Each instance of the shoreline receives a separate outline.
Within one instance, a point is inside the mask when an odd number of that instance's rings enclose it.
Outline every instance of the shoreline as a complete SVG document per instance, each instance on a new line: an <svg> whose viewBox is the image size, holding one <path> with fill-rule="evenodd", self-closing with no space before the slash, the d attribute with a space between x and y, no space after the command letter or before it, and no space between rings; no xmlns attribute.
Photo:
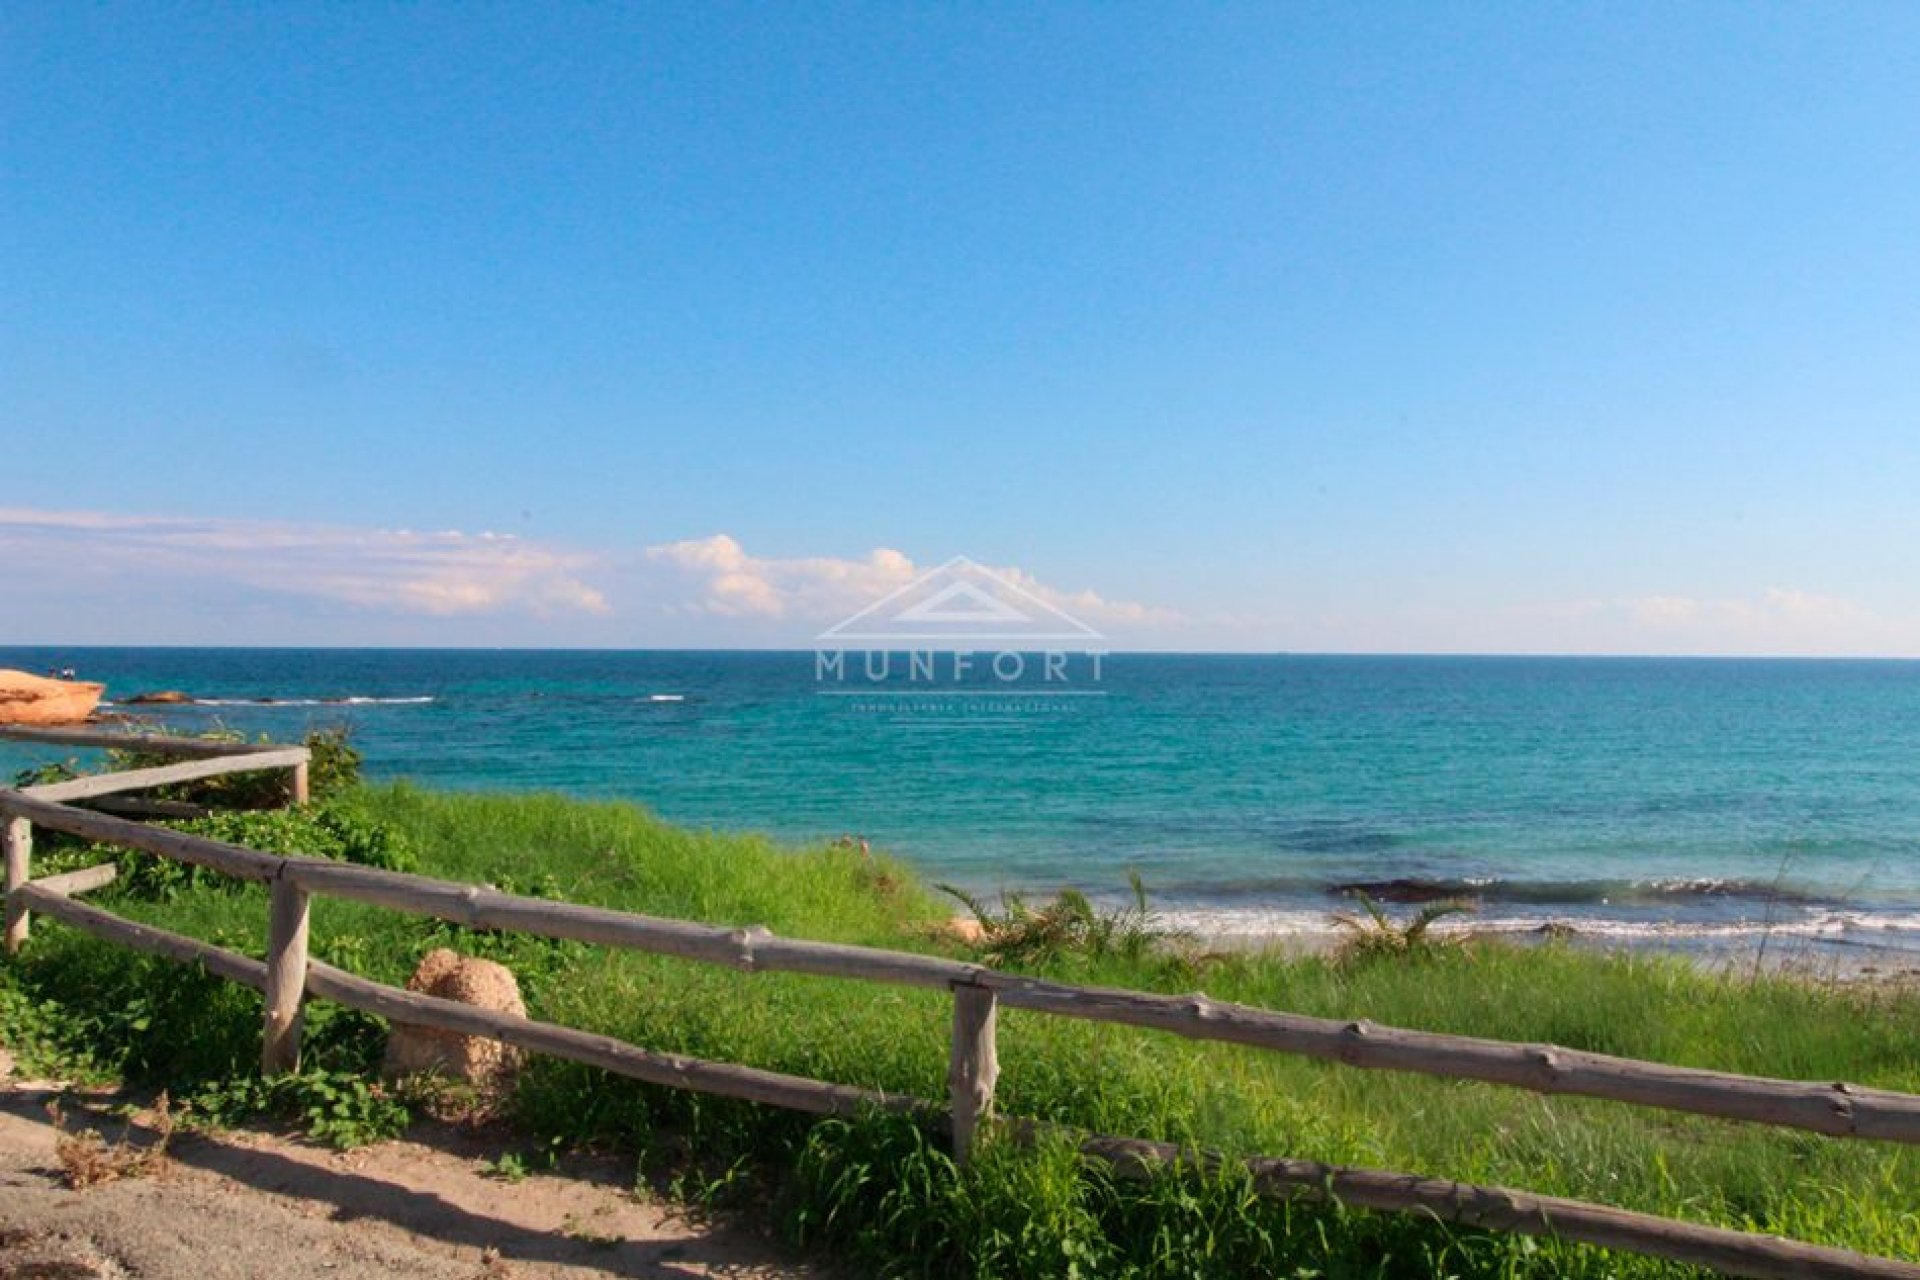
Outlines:
<svg viewBox="0 0 1920 1280"><path fill-rule="evenodd" d="M1589 931L1556 922L1528 927L1489 927L1469 919L1441 921L1432 927L1431 936L1447 945L1493 942L1524 949L1560 945L1593 955L1675 958L1707 973L1732 977L1767 976L1852 985L1890 984L1920 990L1920 945L1903 945L1767 933L1758 929L1718 935L1690 934L1681 930L1627 937ZM1211 931L1182 928L1178 913L1156 913L1156 922L1204 951L1272 954L1287 959L1329 956L1354 935L1338 927Z"/></svg>
<svg viewBox="0 0 1920 1280"><path fill-rule="evenodd" d="M1920 782L1911 771L1920 683L1851 664L1526 661L1500 658L1227 662L1116 654L1105 674L1109 697L1085 702L1075 714L967 724L931 734L927 723L856 713L816 693L811 665L777 653L111 648L71 654L0 650L0 661L76 663L127 710L186 733L211 726L281 739L334 722L349 725L371 780L405 776L430 789L632 800L682 828L761 832L795 846L854 831L911 864L925 883L952 882L991 902L1004 887L1039 902L1072 885L1100 905L1124 905L1126 870L1140 871L1157 911L1205 937L1325 932L1329 915L1359 906L1344 890L1364 891L1398 920L1434 901L1471 897L1483 906L1465 925L1510 933L1566 926L1619 947L1748 955L1760 945L1899 964L1920 944Z"/></svg>
<svg viewBox="0 0 1920 1280"><path fill-rule="evenodd" d="M1407 921L1424 907L1450 901L1474 901L1477 911L1437 923L1437 936L1490 935L1525 944L1543 937L1562 937L1581 949L1680 955L1710 967L1808 969L1849 978L1920 970L1920 900L1858 900L1860 879L1762 877L1676 855L1652 861L1668 874L1636 876L1605 854L1558 878L1516 865L1492 871L1483 859L1468 872L1451 870L1427 856L1387 852L1370 866L1359 856L1328 866L1331 854L1302 854L1299 869L1279 854L1256 879L1221 855L1154 845L1146 839L1089 878L1096 860L1084 850L1042 854L1020 878L1045 865L1063 873L1060 878L1008 887L1031 902L1045 901L1062 887L1077 887L1099 910L1128 910L1135 904L1115 883L1130 862L1148 876L1148 910L1169 927L1219 948L1316 952L1334 946L1345 935L1331 924L1336 914L1362 912L1360 893L1367 894L1392 920ZM227 698L167 694L154 707L290 709L337 705L433 707L441 698L425 694L307 698L304 689ZM587 803L624 799L683 829L709 829L709 823L676 817L650 793L610 796L563 785L523 785L511 777L469 789L427 770L424 777L397 779L436 793L560 794ZM893 853L927 887L951 880L991 903L1003 892L941 856L946 844L935 839L929 849ZM710 828L767 837L791 849L833 841L740 812ZM1335 845L1352 835L1343 828L1319 835ZM1218 872L1233 872L1216 886L1205 881ZM367 771L376 779L387 772L376 761ZM1901 893L1911 893L1913 880L1901 877Z"/></svg>
<svg viewBox="0 0 1920 1280"><path fill-rule="evenodd" d="M1387 921L1398 926L1414 921L1423 909L1451 902L1465 903L1466 911L1444 915L1431 925L1432 936L1444 939L1488 938L1525 946L1557 941L1591 952L1675 955L1709 968L1766 969L1788 967L1833 974L1843 979L1891 972L1920 974L1920 910L1904 904L1869 909L1814 902L1768 904L1772 914L1751 914L1733 907L1729 897L1695 898L1687 907L1585 905L1583 910L1554 910L1544 904L1521 910L1506 902L1480 903L1470 897L1374 903ZM1334 949L1352 933L1338 918L1367 918L1367 908L1359 896L1270 906L1149 895L1147 912L1157 926L1212 948L1314 954ZM1137 910L1131 895L1082 889L1097 910L1110 912ZM1027 901L1043 901L1052 894L1028 893ZM915 872L931 882L932 876L916 866Z"/></svg>

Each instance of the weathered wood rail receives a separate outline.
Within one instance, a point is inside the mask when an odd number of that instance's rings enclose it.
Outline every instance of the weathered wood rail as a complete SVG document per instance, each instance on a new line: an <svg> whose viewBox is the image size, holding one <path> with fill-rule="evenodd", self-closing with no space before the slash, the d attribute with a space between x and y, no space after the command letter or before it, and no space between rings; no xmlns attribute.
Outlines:
<svg viewBox="0 0 1920 1280"><path fill-rule="evenodd" d="M309 800L310 751L306 747L186 738L157 734L120 732L90 728L43 728L0 724L0 738L40 744L140 751L182 758L181 764L120 771L25 787L16 794L58 804L77 799L123 798L126 793L229 774L282 769L290 770L289 798L297 805ZM4 945L7 954L15 954L29 937L30 915L13 891L28 881L32 844L31 823L23 817L0 814L0 858L4 859L6 898Z"/></svg>
<svg viewBox="0 0 1920 1280"><path fill-rule="evenodd" d="M395 1021L495 1039L652 1083L819 1114L850 1114L875 1106L945 1119L957 1158L965 1160L991 1115L997 1075L996 1012L1001 1005L1300 1055L1351 1066L1500 1084L1546 1094L1567 1094L1852 1138L1920 1145L1920 1096L1851 1085L1758 1078L1569 1050L1307 1017L1190 996L1092 988L1014 975L947 958L777 937L762 927L728 928L511 895L485 888L301 856L273 855L73 807L65 801L180 781L182 765L100 776L120 786L0 788L0 831L6 832L8 953L26 941L28 913L39 912L97 937L189 964L264 993L263 1068L268 1073L297 1068L304 999L324 998ZM947 990L954 1001L946 1103L655 1051L602 1035L476 1008L373 982L309 958L309 901L314 894L352 900L478 928L512 930L762 972L779 971ZM1427 1214L1448 1222L1617 1248L1755 1277L1892 1277L1920 1280L1919 1264L1524 1192L1281 1158L1242 1160L1265 1195L1329 1199L1374 1209ZM30 879L33 825L213 869L270 888L265 961L121 918L76 898L113 880L111 866ZM1219 1162L1220 1156L1142 1140L1075 1134L1082 1151L1127 1173ZM303 768L305 749L268 747L210 753L196 742L195 767ZM127 745L126 738L83 731L32 731L31 739L66 745ZM1030 1122L1006 1121L1014 1137L1042 1131ZM164 752L163 739L142 738L133 745Z"/></svg>

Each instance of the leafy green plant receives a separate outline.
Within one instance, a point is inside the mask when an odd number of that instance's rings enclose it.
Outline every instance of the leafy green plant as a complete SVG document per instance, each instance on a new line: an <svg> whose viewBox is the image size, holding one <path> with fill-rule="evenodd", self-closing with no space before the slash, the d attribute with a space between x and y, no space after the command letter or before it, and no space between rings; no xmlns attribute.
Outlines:
<svg viewBox="0 0 1920 1280"><path fill-rule="evenodd" d="M81 775L78 758L70 757L63 761L45 763L20 770L14 776L13 787L19 789L68 781Z"/></svg>
<svg viewBox="0 0 1920 1280"><path fill-rule="evenodd" d="M305 1123L308 1136L344 1149L399 1136L411 1119L405 1106L378 1086L357 1075L317 1071L293 1077L294 1103Z"/></svg>
<svg viewBox="0 0 1920 1280"><path fill-rule="evenodd" d="M98 963L71 976L94 987L87 1033L100 1060L133 1081L158 1084L214 1078L249 1069L259 1058L260 1001L257 994L193 967L185 968L159 957L117 952L98 954Z"/></svg>
<svg viewBox="0 0 1920 1280"><path fill-rule="evenodd" d="M151 791L154 798L224 809L268 809L287 805L292 801L290 774L282 770L228 774L169 785ZM310 754L308 769L309 798L316 803L343 794L359 783L363 756L350 744L346 728L331 728L312 731L302 740ZM105 771L116 772L178 763L178 757L160 751L133 747L108 751ZM240 744L246 740L237 731L215 728L196 735L202 740Z"/></svg>
<svg viewBox="0 0 1920 1280"><path fill-rule="evenodd" d="M392 824L352 808L329 802L296 809L234 810L215 812L199 818L174 820L162 824L182 832L274 854L322 857L398 871L416 870L419 859L403 833ZM119 873L112 889L114 896L161 903L172 902L189 893L240 893L245 883L213 870L122 847L101 845L49 831L36 850L37 874L49 874L110 861Z"/></svg>
<svg viewBox="0 0 1920 1280"><path fill-rule="evenodd" d="M958 1246L951 1210L958 1191L959 1168L922 1123L908 1116L872 1111L851 1119L829 1119L815 1124L794 1157L792 1174L774 1208L789 1239L805 1248L832 1248L852 1261L873 1264L898 1257L951 1258Z"/></svg>
<svg viewBox="0 0 1920 1280"><path fill-rule="evenodd" d="M525 1181L531 1174L523 1157L516 1152L504 1152L493 1161L482 1161L480 1167L482 1175L515 1184Z"/></svg>
<svg viewBox="0 0 1920 1280"><path fill-rule="evenodd" d="M1004 894L997 910L962 889L942 883L934 887L964 904L978 924L980 948L989 964L1039 964L1069 956L1139 960L1159 946L1186 939L1184 934L1165 928L1149 907L1147 889L1138 873L1129 872L1133 903L1117 911L1101 912L1079 890L1063 889L1050 901L1035 907L1018 894Z"/></svg>
<svg viewBox="0 0 1920 1280"><path fill-rule="evenodd" d="M417 869L418 859L402 834L390 825L356 811L323 804L307 808L254 811L244 810L221 812L204 817L170 823L176 830L244 846L267 853L324 857L392 870L406 871Z"/></svg>
<svg viewBox="0 0 1920 1280"><path fill-rule="evenodd" d="M38 998L19 988L10 972L0 970L0 1042L14 1055L17 1069L30 1075L91 1081L102 1078L105 1073L96 1057L88 1020L56 999Z"/></svg>
<svg viewBox="0 0 1920 1280"><path fill-rule="evenodd" d="M1368 960L1381 957L1418 958L1430 955L1438 948L1457 944L1458 940L1433 933L1431 927L1441 919L1475 911L1474 904L1462 901L1444 901L1425 904L1405 923L1397 922L1365 892L1356 891L1354 895L1365 913L1335 912L1331 918L1335 926L1349 932L1338 953L1344 960Z"/></svg>
<svg viewBox="0 0 1920 1280"><path fill-rule="evenodd" d="M311 1068L273 1077L243 1076L211 1084L189 1095L185 1102L196 1124L211 1128L226 1128L260 1116L296 1123L309 1138L346 1150L399 1136L412 1118L405 1105L382 1086L356 1074Z"/></svg>
<svg viewBox="0 0 1920 1280"><path fill-rule="evenodd" d="M310 751L309 776L309 792L311 801L319 802L335 798L360 784L364 755L350 743L348 729L340 727L309 732L303 743Z"/></svg>

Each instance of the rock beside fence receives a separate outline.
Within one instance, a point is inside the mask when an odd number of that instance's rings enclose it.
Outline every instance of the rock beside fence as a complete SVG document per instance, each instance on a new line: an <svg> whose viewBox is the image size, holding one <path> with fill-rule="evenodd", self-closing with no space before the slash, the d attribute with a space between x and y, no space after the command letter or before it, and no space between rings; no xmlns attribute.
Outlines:
<svg viewBox="0 0 1920 1280"><path fill-rule="evenodd" d="M429 1074L443 1075L485 1088L500 1086L518 1065L520 1056L513 1047L483 1038L395 1022L390 1032L382 1072L389 1077ZM406 985L409 990L437 998L456 1001L484 1009L525 1017L525 1008L514 974L504 966L489 960L462 956L447 947L430 951Z"/></svg>

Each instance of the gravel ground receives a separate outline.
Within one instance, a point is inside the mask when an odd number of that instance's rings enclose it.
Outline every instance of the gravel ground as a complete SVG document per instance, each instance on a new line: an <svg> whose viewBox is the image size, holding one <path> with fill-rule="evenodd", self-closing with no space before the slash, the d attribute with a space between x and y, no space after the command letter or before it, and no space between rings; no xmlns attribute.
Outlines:
<svg viewBox="0 0 1920 1280"><path fill-rule="evenodd" d="M632 1195L618 1165L585 1162L564 1176L535 1176L511 1183L484 1174L482 1162L500 1154L496 1139L445 1126L420 1126L409 1139L341 1153L257 1131L176 1135L152 1171L75 1190L68 1187L47 1102L62 1096L67 1131L97 1130L111 1143L128 1130L112 1093L63 1094L58 1085L10 1078L0 1082L0 1280L250 1280L257 1277L419 1276L449 1280L537 1280L606 1277L828 1280L825 1272L787 1262L746 1224L697 1223ZM132 1125L132 1144L152 1139L145 1114Z"/></svg>

